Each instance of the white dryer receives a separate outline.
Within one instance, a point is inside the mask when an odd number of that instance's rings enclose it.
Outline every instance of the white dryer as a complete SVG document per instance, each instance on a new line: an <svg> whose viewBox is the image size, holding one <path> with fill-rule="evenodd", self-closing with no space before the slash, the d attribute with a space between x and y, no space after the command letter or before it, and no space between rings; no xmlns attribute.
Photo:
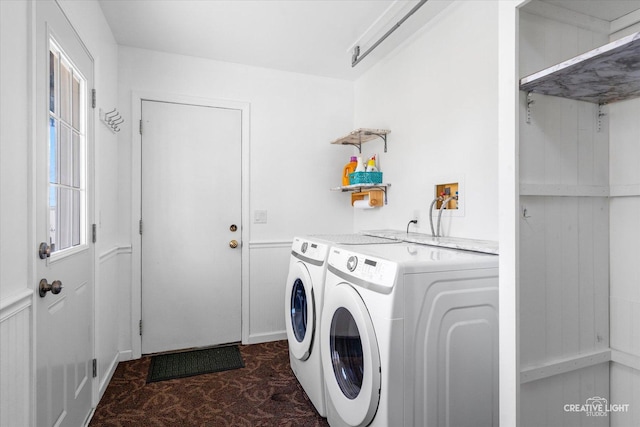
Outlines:
<svg viewBox="0 0 640 427"><path fill-rule="evenodd" d="M327 262L324 305L321 322L321 351L327 397L327 418L331 426L360 426L493 427L498 425L498 327L498 256L406 243L384 246L333 247Z"/></svg>
<svg viewBox="0 0 640 427"><path fill-rule="evenodd" d="M398 242L387 239L356 234L345 234L343 235L320 235L294 238L292 246L289 270L285 291L285 324L287 335L291 368L316 409L321 416L326 417L325 390L320 353L319 334L320 317L323 303L326 262L330 247L335 244L352 245L379 245Z"/></svg>

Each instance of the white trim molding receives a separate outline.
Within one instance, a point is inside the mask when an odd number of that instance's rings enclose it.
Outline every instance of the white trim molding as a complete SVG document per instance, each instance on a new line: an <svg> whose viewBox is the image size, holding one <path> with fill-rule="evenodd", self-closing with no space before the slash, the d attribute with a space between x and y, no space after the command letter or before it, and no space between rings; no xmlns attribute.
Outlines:
<svg viewBox="0 0 640 427"><path fill-rule="evenodd" d="M100 253L98 257L99 263L103 263L117 255L126 254L132 254L132 245L127 246L115 246L108 250L104 252Z"/></svg>
<svg viewBox="0 0 640 427"><path fill-rule="evenodd" d="M611 349L611 361L622 365L640 372L640 356L614 349Z"/></svg>
<svg viewBox="0 0 640 427"><path fill-rule="evenodd" d="M612 357L611 350L609 348L585 354L581 354L551 361L539 365L522 368L520 379L522 384L562 374L574 371L580 369L604 363L610 362Z"/></svg>
<svg viewBox="0 0 640 427"><path fill-rule="evenodd" d="M24 288L25 289L9 297L0 300L0 323L7 319L30 307L33 302L33 290Z"/></svg>
<svg viewBox="0 0 640 427"><path fill-rule="evenodd" d="M261 249L272 249L291 248L293 241L291 240L283 240L279 241L249 241L249 248L253 250L254 249L260 250Z"/></svg>

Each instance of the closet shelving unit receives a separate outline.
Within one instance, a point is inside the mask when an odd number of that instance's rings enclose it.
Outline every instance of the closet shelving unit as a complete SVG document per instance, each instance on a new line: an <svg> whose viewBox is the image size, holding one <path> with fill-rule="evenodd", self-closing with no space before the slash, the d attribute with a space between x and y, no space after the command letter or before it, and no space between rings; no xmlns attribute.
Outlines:
<svg viewBox="0 0 640 427"><path fill-rule="evenodd" d="M535 101L530 97L533 93L589 102L598 104L597 129L600 130L604 106L616 102L640 97L640 31L627 36L520 79L520 90L527 92L527 124L534 113L531 108ZM521 195L576 196L605 196L628 195L627 193L640 193L640 188L611 189L607 186L576 186L520 184Z"/></svg>
<svg viewBox="0 0 640 427"><path fill-rule="evenodd" d="M608 104L640 97L640 31L632 34L527 76L520 79L520 90L527 93L526 106L526 120L529 124L536 113L532 93L588 102L597 105L596 128L600 131L602 118L607 114L603 109ZM609 349L601 347L600 340L607 339L597 335L593 348L583 353L575 354L566 354L541 361L536 365L528 366L524 365L521 374L522 384L555 375L572 372L580 368L591 367L610 360ZM563 197L582 197L605 198L622 195L640 195L640 186L626 186L631 188L618 189L604 185L539 184L520 182L520 196ZM526 222L530 217L526 207L522 207L522 217ZM558 294L572 292L557 285ZM538 219L537 225L544 223L545 219ZM564 268L553 264L550 268ZM608 307L608 300L603 303ZM534 291L529 293L538 296Z"/></svg>
<svg viewBox="0 0 640 427"><path fill-rule="evenodd" d="M349 145L357 147L360 153L362 152L362 144L381 138L384 142L384 152L387 153L387 135L392 131L383 129L359 128L342 137L330 142L331 144L342 145ZM392 185L389 183L379 183L375 184L355 184L331 188L331 191L352 192L352 201L358 198L358 195L365 194L377 190L381 190L384 195L384 204L387 205L387 188Z"/></svg>
<svg viewBox="0 0 640 427"><path fill-rule="evenodd" d="M640 31L625 37L523 78L520 81L520 89L526 92L562 97L577 100L590 102L602 105L618 101L640 97Z"/></svg>

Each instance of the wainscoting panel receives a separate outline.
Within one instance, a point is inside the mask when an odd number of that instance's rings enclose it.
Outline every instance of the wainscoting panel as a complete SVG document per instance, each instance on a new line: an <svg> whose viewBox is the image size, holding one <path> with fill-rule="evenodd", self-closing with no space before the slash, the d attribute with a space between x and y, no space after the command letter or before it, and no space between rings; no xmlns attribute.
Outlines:
<svg viewBox="0 0 640 427"><path fill-rule="evenodd" d="M0 382L0 426L31 426L31 379L32 359L31 348L32 326L32 290L27 289L14 296L0 301L0 378L3 378Z"/></svg>
<svg viewBox="0 0 640 427"><path fill-rule="evenodd" d="M132 252L129 246L124 247L114 246L99 254L96 270L96 286L95 290L96 302L95 320L96 324L96 353L98 372L98 400L104 393L120 359L120 323L124 314L129 312L129 301L123 300L120 282L121 258Z"/></svg>
<svg viewBox="0 0 640 427"><path fill-rule="evenodd" d="M250 249L249 322L249 343L257 343L282 339L286 339L284 304L284 295L291 250L292 241L271 241L267 242L250 242Z"/></svg>

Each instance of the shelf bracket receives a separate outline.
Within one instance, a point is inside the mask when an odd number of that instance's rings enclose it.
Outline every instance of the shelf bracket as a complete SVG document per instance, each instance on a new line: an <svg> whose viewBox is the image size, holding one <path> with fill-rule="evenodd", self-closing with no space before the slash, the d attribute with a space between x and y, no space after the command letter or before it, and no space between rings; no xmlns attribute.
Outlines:
<svg viewBox="0 0 640 427"><path fill-rule="evenodd" d="M535 100L532 99L532 92L528 92L527 94L526 105L526 122L527 124L531 124L531 105L535 103Z"/></svg>
<svg viewBox="0 0 640 427"><path fill-rule="evenodd" d="M384 142L384 151L386 154L387 150L387 134L381 134L373 132L366 132L366 135L375 135L382 139Z"/></svg>
<svg viewBox="0 0 640 427"><path fill-rule="evenodd" d="M353 143L345 142L341 144L344 145L350 145L355 147L358 148L360 155L362 152L361 147L361 143Z"/></svg>
<svg viewBox="0 0 640 427"><path fill-rule="evenodd" d="M597 132L601 132L602 124L602 117L606 116L606 114L603 110L603 107L607 104L605 103L602 103L598 104L598 111L597 116L598 114L597 121Z"/></svg>

